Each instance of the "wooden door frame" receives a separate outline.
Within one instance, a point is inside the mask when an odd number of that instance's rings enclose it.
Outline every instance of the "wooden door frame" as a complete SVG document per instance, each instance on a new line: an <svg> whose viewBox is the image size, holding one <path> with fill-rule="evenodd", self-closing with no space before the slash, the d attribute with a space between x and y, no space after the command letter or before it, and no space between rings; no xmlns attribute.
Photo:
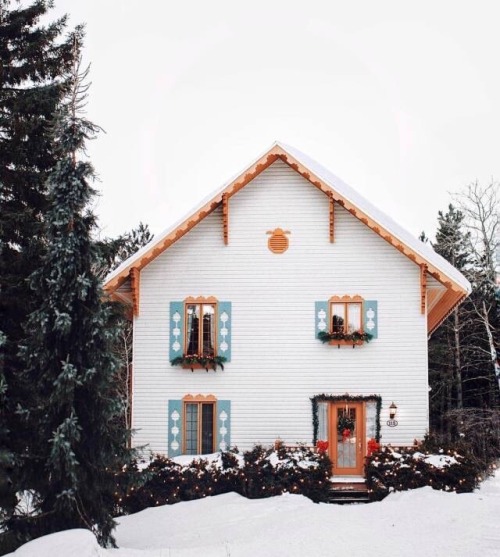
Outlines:
<svg viewBox="0 0 500 557"><path fill-rule="evenodd" d="M354 476L363 475L364 463L364 457L366 453L366 414L365 401L338 400L330 402L328 410L329 430L329 435L330 457L333 463L332 475L352 475ZM358 421L357 426L356 454L357 466L352 468L337 468L335 464L337 457L337 442L338 434L336 424L336 408L345 408L345 406L358 409L356 412Z"/></svg>

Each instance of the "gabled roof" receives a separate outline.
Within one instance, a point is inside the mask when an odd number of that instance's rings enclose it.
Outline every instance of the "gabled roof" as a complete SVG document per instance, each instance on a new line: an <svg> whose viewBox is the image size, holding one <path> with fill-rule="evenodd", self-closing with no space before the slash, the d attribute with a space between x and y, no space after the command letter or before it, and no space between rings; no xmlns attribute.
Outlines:
<svg viewBox="0 0 500 557"><path fill-rule="evenodd" d="M327 169L295 148L276 141L269 149L248 167L204 200L184 218L167 229L125 261L106 278L104 287L107 292L124 301L132 302L134 295L134 285L138 284L140 270L173 244L202 220L245 186L278 159L284 162L349 212L420 267L422 288L427 290L434 289L428 317L428 329L429 333L436 329L457 304L461 302L471 291L470 284L461 273L437 253L428 245L420 241ZM427 283L426 278L427 274L434 278ZM126 284L129 279L133 283L131 288Z"/></svg>

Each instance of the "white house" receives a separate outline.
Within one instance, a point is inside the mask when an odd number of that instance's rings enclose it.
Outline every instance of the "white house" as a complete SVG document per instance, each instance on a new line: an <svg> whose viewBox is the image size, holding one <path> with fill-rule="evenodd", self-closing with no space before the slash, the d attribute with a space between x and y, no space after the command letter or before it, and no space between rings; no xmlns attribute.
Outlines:
<svg viewBox="0 0 500 557"><path fill-rule="evenodd" d="M428 429L428 388L427 339L454 307L468 295L471 286L455 268L319 164L292 147L276 142L266 153L177 224L162 233L108 276L105 285L107 292L131 307L134 322L133 411L134 444L169 455L210 453L233 444L244 450L258 442L271 445L277 438L288 444L326 442L337 474L361 474L363 458L379 439L383 444L410 445Z"/></svg>

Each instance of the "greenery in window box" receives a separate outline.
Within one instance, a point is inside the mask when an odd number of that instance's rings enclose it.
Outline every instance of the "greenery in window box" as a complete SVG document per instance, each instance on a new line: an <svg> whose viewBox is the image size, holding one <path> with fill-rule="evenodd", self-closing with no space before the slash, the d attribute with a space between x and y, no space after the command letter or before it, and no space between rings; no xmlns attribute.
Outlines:
<svg viewBox="0 0 500 557"><path fill-rule="evenodd" d="M224 371L224 363L228 360L223 356L206 356L194 354L192 355L185 355L175 358L170 362L172 366L176 366L191 367L192 372L195 365L199 365L204 368L205 368L207 372L210 368L216 371L218 365Z"/></svg>
<svg viewBox="0 0 500 557"><path fill-rule="evenodd" d="M320 331L317 336L317 337L321 342L326 343L332 341L346 341L355 343L359 341L366 342L371 342L373 335L369 333L359 331L355 331L351 333L337 332L332 333L324 331Z"/></svg>

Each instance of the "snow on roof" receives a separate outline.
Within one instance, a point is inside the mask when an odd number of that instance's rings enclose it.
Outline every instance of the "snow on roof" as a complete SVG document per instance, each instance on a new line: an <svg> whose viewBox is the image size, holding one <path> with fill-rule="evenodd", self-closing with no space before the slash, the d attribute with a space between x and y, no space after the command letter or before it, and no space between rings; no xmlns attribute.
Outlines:
<svg viewBox="0 0 500 557"><path fill-rule="evenodd" d="M325 182L333 189L344 197L375 221L388 230L391 234L438 268L444 273L470 293L472 288L469 282L454 266L433 250L429 244L425 244L362 196L355 190L323 166L308 156L292 146L277 142L279 146L290 154Z"/></svg>
<svg viewBox="0 0 500 557"><path fill-rule="evenodd" d="M276 141L273 145L257 158L245 169L226 182L205 198L187 214L166 229L149 243L125 261L108 275L105 280L106 285L138 261L153 248L159 244L192 216L196 214L208 203L219 196L239 177L244 175L247 169L251 168L261 160L276 147L289 154L341 196L350 202L374 221L384 228L392 235L446 275L469 294L471 290L471 285L459 271L432 249L430 245L425 244L411 234L329 170L294 147L281 142Z"/></svg>

